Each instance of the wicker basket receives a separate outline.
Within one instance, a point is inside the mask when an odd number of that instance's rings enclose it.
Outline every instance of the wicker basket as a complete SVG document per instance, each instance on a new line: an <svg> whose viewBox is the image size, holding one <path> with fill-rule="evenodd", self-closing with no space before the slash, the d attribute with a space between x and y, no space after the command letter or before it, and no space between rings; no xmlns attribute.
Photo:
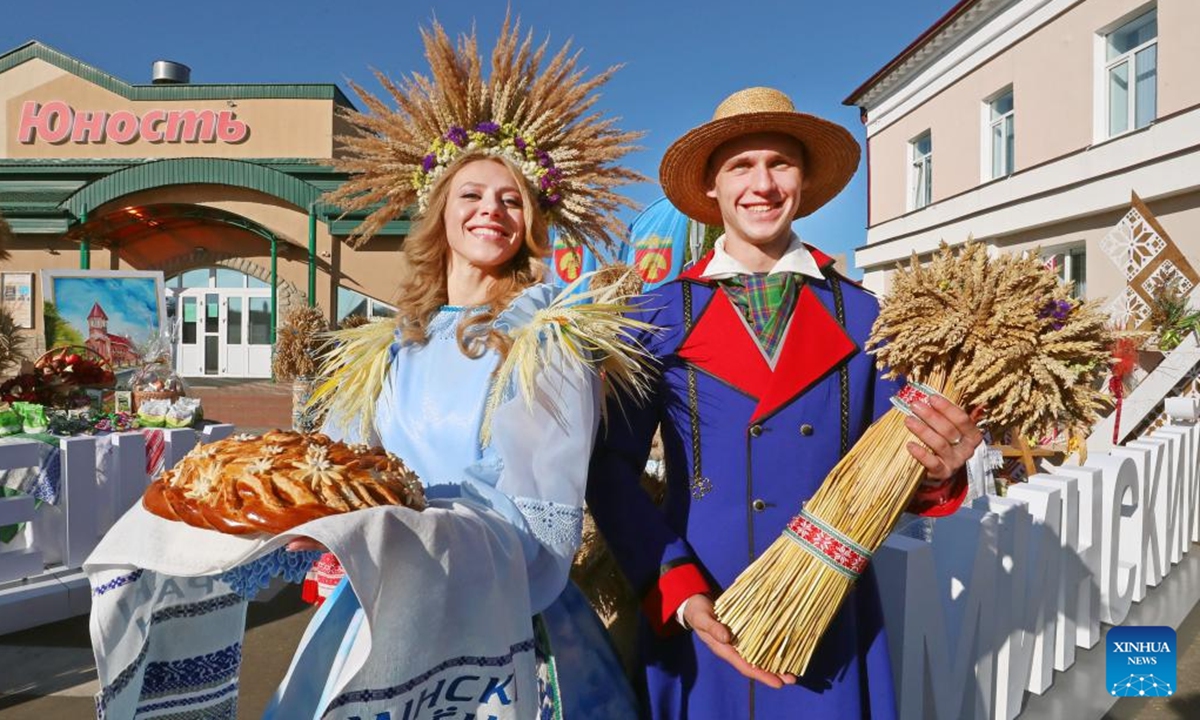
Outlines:
<svg viewBox="0 0 1200 720"><path fill-rule="evenodd" d="M135 391L132 392L132 409L135 413L144 402L156 400L167 400L173 403L184 395L178 391Z"/></svg>
<svg viewBox="0 0 1200 720"><path fill-rule="evenodd" d="M58 373L51 376L57 380L56 385L61 389L113 389L116 384L116 377L110 361L102 355L88 347L80 345L69 345L56 347L46 351L34 363L35 370L41 371L50 367L54 359L73 354L92 362L108 373L110 379L103 382L79 382L66 373Z"/></svg>

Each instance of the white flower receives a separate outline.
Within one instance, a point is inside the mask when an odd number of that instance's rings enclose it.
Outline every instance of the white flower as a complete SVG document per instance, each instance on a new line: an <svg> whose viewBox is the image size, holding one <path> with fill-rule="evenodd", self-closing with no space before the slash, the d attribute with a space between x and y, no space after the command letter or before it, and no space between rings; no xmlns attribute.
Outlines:
<svg viewBox="0 0 1200 720"><path fill-rule="evenodd" d="M247 473L256 475L266 473L272 470L273 466L273 461L267 457L258 457L249 465L245 469Z"/></svg>

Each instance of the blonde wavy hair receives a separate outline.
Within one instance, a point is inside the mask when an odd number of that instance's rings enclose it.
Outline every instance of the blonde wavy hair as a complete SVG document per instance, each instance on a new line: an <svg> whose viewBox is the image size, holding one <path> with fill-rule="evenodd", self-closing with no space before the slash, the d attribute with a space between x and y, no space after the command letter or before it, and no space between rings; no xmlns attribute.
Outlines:
<svg viewBox="0 0 1200 720"><path fill-rule="evenodd" d="M453 179L466 164L479 160L486 160L503 164L515 179L522 201L525 228L524 241L516 253L504 267L485 299L483 310L466 316L457 326L457 338L461 351L470 358L480 357L490 348L505 356L509 347L508 337L490 326L496 317L520 292L542 280L546 270L544 259L550 252L549 230L545 215L538 206L534 192L519 169L506 159L477 150L460 154L441 176L431 191L427 208L403 246L410 268L409 274L400 286L396 302L398 325L404 340L421 346L428 341L428 327L435 314L448 302L447 279L450 250L447 239L444 215Z"/></svg>

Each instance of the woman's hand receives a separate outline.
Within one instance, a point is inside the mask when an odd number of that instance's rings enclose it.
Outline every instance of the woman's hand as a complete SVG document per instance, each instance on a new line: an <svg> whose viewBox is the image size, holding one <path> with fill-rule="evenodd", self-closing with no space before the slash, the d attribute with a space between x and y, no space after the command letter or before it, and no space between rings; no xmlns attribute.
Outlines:
<svg viewBox="0 0 1200 720"><path fill-rule="evenodd" d="M910 416L905 419L905 425L920 442L909 442L907 446L909 453L925 467L928 479L935 482L948 480L961 470L972 456L984 437L975 422L982 416L982 408L978 408L970 415L964 409L939 396L931 396L928 402L917 402L910 405L916 417Z"/></svg>
<svg viewBox="0 0 1200 720"><path fill-rule="evenodd" d="M287 551L293 552L314 551L325 553L329 552L328 548L314 539L307 537L301 537L289 541L285 547Z"/></svg>

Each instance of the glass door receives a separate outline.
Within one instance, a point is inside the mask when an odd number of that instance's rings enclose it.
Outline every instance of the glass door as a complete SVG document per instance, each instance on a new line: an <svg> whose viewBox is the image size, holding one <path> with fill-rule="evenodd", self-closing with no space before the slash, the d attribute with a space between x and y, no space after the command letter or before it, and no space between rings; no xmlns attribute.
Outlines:
<svg viewBox="0 0 1200 720"><path fill-rule="evenodd" d="M194 294L189 294L185 291L178 297L179 331L177 357L177 370L181 376L193 376L203 374L203 348L200 342L200 315L199 310L201 299Z"/></svg>
<svg viewBox="0 0 1200 720"><path fill-rule="evenodd" d="M222 322L221 301L221 295L214 293L204 293L203 356L203 375L222 375L222 337L221 326Z"/></svg>
<svg viewBox="0 0 1200 720"><path fill-rule="evenodd" d="M271 377L272 346L271 341L271 312L269 290L248 290L246 319L247 331L244 336L247 340L247 377Z"/></svg>
<svg viewBox="0 0 1200 720"><path fill-rule="evenodd" d="M239 294L227 294L222 305L223 314L222 323L225 329L224 336L224 345L222 353L225 360L223 374L233 377L246 377L246 370L247 348L245 342L245 297Z"/></svg>

